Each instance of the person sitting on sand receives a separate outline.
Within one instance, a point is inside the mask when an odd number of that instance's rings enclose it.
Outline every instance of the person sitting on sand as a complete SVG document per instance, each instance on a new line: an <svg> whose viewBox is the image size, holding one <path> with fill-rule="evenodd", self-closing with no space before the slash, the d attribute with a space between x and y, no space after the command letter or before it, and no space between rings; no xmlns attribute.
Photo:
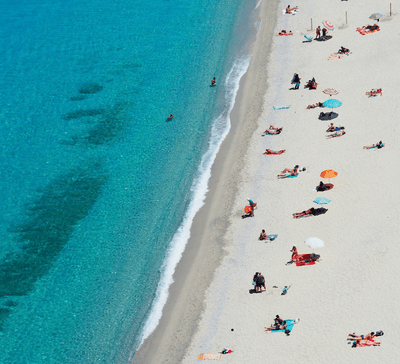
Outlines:
<svg viewBox="0 0 400 364"><path fill-rule="evenodd" d="M286 151L284 150L274 151L269 149L265 149L267 150L263 153L266 155L275 155L282 154Z"/></svg>
<svg viewBox="0 0 400 364"><path fill-rule="evenodd" d="M297 6L293 7L289 7L291 6L289 4L286 9L286 13L289 14L293 13L292 12L292 10L297 10L298 8Z"/></svg>
<svg viewBox="0 0 400 364"><path fill-rule="evenodd" d="M359 335L351 334L347 335L350 337L347 340L347 341L352 340L367 340L374 341L376 337L375 333L373 332L370 333L366 335Z"/></svg>
<svg viewBox="0 0 400 364"><path fill-rule="evenodd" d="M332 138L339 137L344 135L347 133L344 131L340 131L342 132L336 132L332 134L326 136L326 138L329 138L327 139Z"/></svg>
<svg viewBox="0 0 400 364"><path fill-rule="evenodd" d="M301 212L299 213L293 213L293 218L298 218L310 215L313 215L315 211L315 210L313 207L309 209Z"/></svg>
<svg viewBox="0 0 400 364"><path fill-rule="evenodd" d="M299 165L296 165L293 169L289 169L287 168L282 171L282 174L279 174L277 177L281 179L284 178L286 178L290 176L296 176L299 172Z"/></svg>
<svg viewBox="0 0 400 364"><path fill-rule="evenodd" d="M292 246L294 247L290 250L292 253L291 260L296 260L296 258L298 254L298 252L296 246Z"/></svg>
<svg viewBox="0 0 400 364"><path fill-rule="evenodd" d="M287 328L287 324L284 320L281 326L275 326L271 325L271 326L267 328L266 326L264 331L269 332L269 331L278 330L285 330L286 332Z"/></svg>
<svg viewBox="0 0 400 364"><path fill-rule="evenodd" d="M379 141L379 142L370 146L364 146L363 149L369 149L376 148L380 149L384 147L384 143L381 141Z"/></svg>
<svg viewBox="0 0 400 364"><path fill-rule="evenodd" d="M342 46L341 46L340 50L339 48L338 54L345 54L350 52L349 49L345 48Z"/></svg>
<svg viewBox="0 0 400 364"><path fill-rule="evenodd" d="M284 321L279 315L276 315L275 319L274 320L275 324L274 322L274 326L278 327L282 325Z"/></svg>
<svg viewBox="0 0 400 364"><path fill-rule="evenodd" d="M335 127L333 124L332 122L326 131L327 132L333 132L340 131L344 129L344 127Z"/></svg>
<svg viewBox="0 0 400 364"><path fill-rule="evenodd" d="M262 229L262 232L261 232L259 237L258 240L265 240L267 239L267 235L264 229Z"/></svg>
<svg viewBox="0 0 400 364"><path fill-rule="evenodd" d="M316 190L322 192L327 190L327 188L321 180L319 184L316 188Z"/></svg>
<svg viewBox="0 0 400 364"><path fill-rule="evenodd" d="M324 107L322 103L320 102L316 102L318 103L312 104L307 106L306 109L310 109L318 107Z"/></svg>

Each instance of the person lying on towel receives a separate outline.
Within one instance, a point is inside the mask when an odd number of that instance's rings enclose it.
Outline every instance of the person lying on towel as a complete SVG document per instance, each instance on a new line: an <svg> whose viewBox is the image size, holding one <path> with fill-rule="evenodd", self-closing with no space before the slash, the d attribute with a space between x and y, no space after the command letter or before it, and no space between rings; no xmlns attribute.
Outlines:
<svg viewBox="0 0 400 364"><path fill-rule="evenodd" d="M282 131L283 127L275 127L274 125L270 125L269 129L266 130L262 136L269 135L273 135L280 134Z"/></svg>
<svg viewBox="0 0 400 364"><path fill-rule="evenodd" d="M354 340L365 340L374 341L376 338L376 336L374 332L371 332L366 335L362 335L348 334L349 338L348 337L347 341Z"/></svg>
<svg viewBox="0 0 400 364"><path fill-rule="evenodd" d="M267 150L263 153L266 155L277 155L282 154L286 151L284 150L274 151L269 149L265 149Z"/></svg>
<svg viewBox="0 0 400 364"><path fill-rule="evenodd" d="M372 25L368 25L365 29L371 31L379 30L380 29L378 25L376 24Z"/></svg>
<svg viewBox="0 0 400 364"><path fill-rule="evenodd" d="M333 138L342 136L346 134L346 133L344 130L340 132L336 132L332 134L326 136L326 138Z"/></svg>
<svg viewBox="0 0 400 364"><path fill-rule="evenodd" d="M297 165L292 169L287 168L282 171L283 172L276 177L280 178L285 178L290 176L294 176L298 174L299 172L299 165Z"/></svg>
<svg viewBox="0 0 400 364"><path fill-rule="evenodd" d="M379 142L370 146L364 146L363 149L369 149L376 148L380 149L384 147L384 143L381 142L383 141L379 141Z"/></svg>
<svg viewBox="0 0 400 364"><path fill-rule="evenodd" d="M318 103L312 104L307 106L306 109L310 109L318 107L324 107L322 103L320 102L316 102Z"/></svg>

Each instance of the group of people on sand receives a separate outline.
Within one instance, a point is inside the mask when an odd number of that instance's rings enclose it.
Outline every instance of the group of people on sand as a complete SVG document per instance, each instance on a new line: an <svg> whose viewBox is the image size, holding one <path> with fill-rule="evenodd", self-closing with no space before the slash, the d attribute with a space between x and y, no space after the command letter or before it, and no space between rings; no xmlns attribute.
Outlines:
<svg viewBox="0 0 400 364"><path fill-rule="evenodd" d="M262 293L262 289L263 287L265 292L266 291L265 280L264 276L260 273L262 272L256 272L253 277L253 285L256 293L258 292Z"/></svg>
<svg viewBox="0 0 400 364"><path fill-rule="evenodd" d="M316 30L316 39L320 39L325 40L327 35L327 31L329 31L325 28L322 29L322 37L321 34L321 28L319 25Z"/></svg>

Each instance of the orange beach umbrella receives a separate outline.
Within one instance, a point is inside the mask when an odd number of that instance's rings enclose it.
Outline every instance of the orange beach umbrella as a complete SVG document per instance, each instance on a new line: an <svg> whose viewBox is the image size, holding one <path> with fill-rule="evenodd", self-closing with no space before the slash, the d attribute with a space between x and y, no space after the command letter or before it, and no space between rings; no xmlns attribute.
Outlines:
<svg viewBox="0 0 400 364"><path fill-rule="evenodd" d="M338 174L339 173L333 170L323 170L325 171L321 172L320 177L325 178L333 178L337 176Z"/></svg>

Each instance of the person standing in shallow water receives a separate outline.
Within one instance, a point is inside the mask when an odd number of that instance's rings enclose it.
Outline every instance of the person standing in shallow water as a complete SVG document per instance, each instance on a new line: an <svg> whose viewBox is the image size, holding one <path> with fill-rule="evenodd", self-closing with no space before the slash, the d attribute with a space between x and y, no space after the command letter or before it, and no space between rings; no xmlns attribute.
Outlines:
<svg viewBox="0 0 400 364"><path fill-rule="evenodd" d="M216 77L214 77L211 81L211 86L216 86Z"/></svg>

